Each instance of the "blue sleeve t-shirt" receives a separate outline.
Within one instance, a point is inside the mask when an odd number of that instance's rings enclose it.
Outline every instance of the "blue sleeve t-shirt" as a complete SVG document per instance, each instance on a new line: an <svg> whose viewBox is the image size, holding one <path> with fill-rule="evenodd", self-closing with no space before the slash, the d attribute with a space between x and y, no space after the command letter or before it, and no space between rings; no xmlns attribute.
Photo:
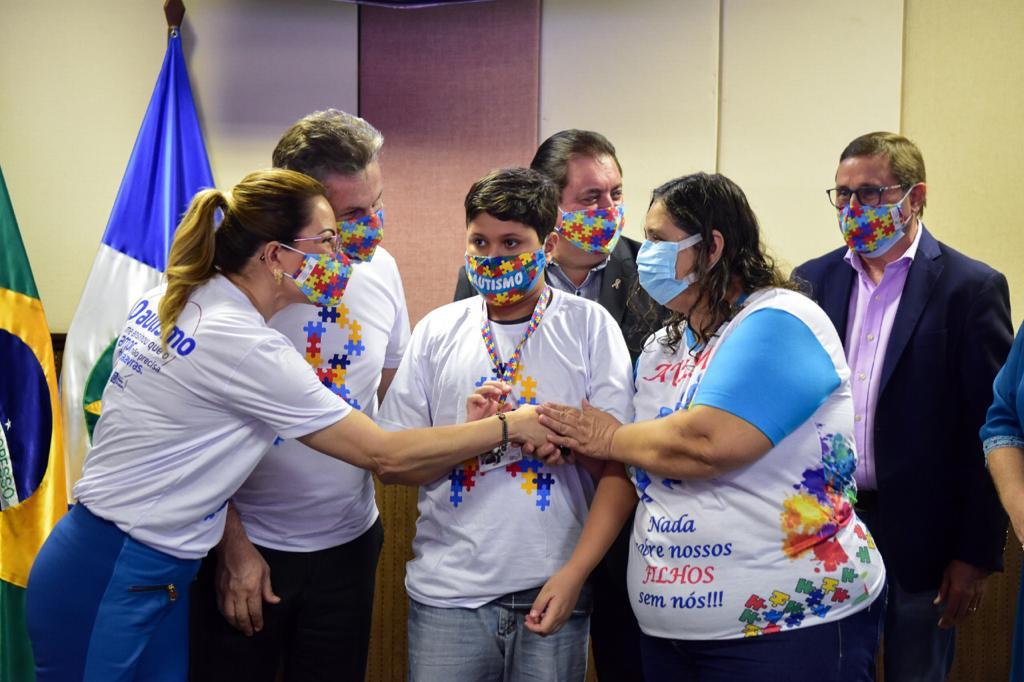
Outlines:
<svg viewBox="0 0 1024 682"><path fill-rule="evenodd" d="M724 340L700 385L693 404L718 408L740 418L756 427L776 445L811 416L841 383L832 360L815 335L804 322L789 312L767 307L752 313Z"/></svg>

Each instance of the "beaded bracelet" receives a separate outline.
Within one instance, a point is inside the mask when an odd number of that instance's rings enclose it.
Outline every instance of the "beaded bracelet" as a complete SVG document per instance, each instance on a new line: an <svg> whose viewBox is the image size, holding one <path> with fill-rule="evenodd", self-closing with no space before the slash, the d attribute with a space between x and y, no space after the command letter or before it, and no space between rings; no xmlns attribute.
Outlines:
<svg viewBox="0 0 1024 682"><path fill-rule="evenodd" d="M502 429L502 438L501 443L490 450L490 454L497 455L501 455L507 451L509 444L509 436L507 418L505 413L498 413L497 416L501 423Z"/></svg>

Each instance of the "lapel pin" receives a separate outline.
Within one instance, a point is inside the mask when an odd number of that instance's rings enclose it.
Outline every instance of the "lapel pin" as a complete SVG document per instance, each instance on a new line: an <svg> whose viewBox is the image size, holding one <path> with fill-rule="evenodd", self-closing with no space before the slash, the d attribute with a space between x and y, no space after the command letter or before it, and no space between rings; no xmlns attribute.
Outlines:
<svg viewBox="0 0 1024 682"><path fill-rule="evenodd" d="M621 278L616 278L612 284L612 288L617 290L619 289L622 282Z"/></svg>

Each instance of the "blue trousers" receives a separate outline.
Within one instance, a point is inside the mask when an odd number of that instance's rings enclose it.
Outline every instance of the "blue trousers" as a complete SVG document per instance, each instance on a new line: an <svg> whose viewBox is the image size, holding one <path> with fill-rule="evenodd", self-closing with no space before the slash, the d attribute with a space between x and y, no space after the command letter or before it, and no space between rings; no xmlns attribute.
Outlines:
<svg viewBox="0 0 1024 682"><path fill-rule="evenodd" d="M673 640L641 635L641 647L645 679L663 682L736 682L740 680L777 680L791 682L868 682L874 679L875 656L880 636L885 599L884 594L879 596L869 608L840 620L757 637L728 640Z"/></svg>
<svg viewBox="0 0 1024 682"><path fill-rule="evenodd" d="M178 559L135 541L110 522L100 519L79 503L55 526L36 559L29 578L26 599L26 620L35 658L37 682L94 681L101 682L186 680L188 665L188 593L200 561Z"/></svg>

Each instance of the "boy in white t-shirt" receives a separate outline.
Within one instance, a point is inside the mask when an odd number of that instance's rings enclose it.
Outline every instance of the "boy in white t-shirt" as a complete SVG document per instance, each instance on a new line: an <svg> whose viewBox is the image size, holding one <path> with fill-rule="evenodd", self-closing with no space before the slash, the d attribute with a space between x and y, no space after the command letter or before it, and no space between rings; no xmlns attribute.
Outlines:
<svg viewBox="0 0 1024 682"><path fill-rule="evenodd" d="M426 472L419 496L419 518L405 583L409 597L409 672L410 680L583 679L586 672L589 595L584 583L635 504L635 493L620 466L547 465L516 449L482 454L450 471ZM625 343L615 320L599 304L549 288L543 276L558 210L558 189L547 177L526 168L495 171L475 183L467 194L467 273L479 296L436 308L419 323L380 413L380 425L389 429L459 423L528 404L550 401L578 404L585 399L625 419L632 419L632 375Z"/></svg>

